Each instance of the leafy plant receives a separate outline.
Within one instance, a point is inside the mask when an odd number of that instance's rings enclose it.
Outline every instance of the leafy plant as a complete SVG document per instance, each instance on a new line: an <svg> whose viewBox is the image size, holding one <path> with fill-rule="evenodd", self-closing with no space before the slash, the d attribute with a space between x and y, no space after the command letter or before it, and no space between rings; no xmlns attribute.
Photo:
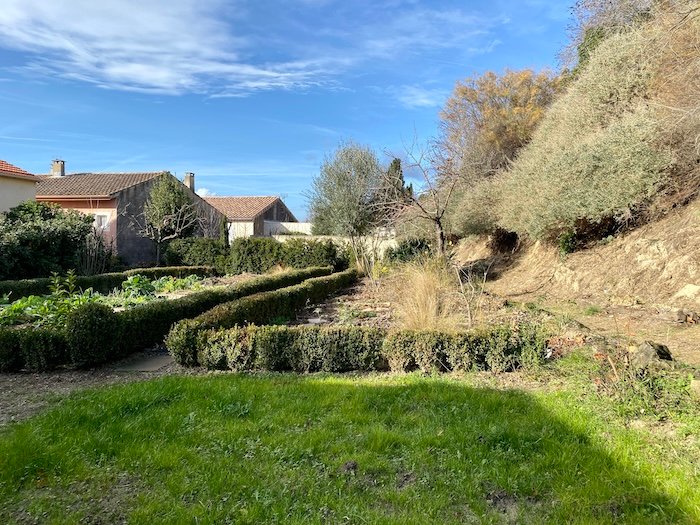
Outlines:
<svg viewBox="0 0 700 525"><path fill-rule="evenodd" d="M121 287L125 296L130 297L136 297L151 296L155 295L156 288L149 279L142 275L135 275L129 277L126 281L122 282Z"/></svg>

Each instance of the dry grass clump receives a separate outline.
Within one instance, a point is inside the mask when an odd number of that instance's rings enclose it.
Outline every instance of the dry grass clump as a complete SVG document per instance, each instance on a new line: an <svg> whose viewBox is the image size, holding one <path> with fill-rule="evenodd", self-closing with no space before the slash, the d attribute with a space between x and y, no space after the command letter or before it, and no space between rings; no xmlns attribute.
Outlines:
<svg viewBox="0 0 700 525"><path fill-rule="evenodd" d="M393 289L394 305L398 328L407 329L435 330L454 331L464 324L465 316L459 313L464 299L460 293L457 274L453 272L445 261L438 258L430 258L408 263L401 268L389 284Z"/></svg>

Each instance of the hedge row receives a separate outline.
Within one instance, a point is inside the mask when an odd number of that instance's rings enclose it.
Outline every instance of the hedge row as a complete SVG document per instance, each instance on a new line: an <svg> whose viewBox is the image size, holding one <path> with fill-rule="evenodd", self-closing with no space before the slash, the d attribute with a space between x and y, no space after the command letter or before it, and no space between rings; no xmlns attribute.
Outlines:
<svg viewBox="0 0 700 525"><path fill-rule="evenodd" d="M453 333L430 331L402 331L388 332L381 329L352 326L250 326L239 328L198 331L189 340L183 337L186 333L175 330L169 337L170 341L187 342L187 346L174 346L178 350L172 353L178 362L187 366L200 365L210 369L242 371L253 370L312 372L342 372L355 370L404 371L420 370L426 373L449 371L490 370L499 372L537 365L545 359L546 336L540 328L528 323L515 326L501 326L469 332Z"/></svg>
<svg viewBox="0 0 700 525"><path fill-rule="evenodd" d="M166 249L165 257L167 264L182 265L214 265L220 273L263 273L278 265L300 269L315 266L332 266L337 270L347 269L349 257L330 240L302 239L290 239L284 243L271 238L259 237L235 238L230 247L218 239L194 238L177 239L171 242Z"/></svg>
<svg viewBox="0 0 700 525"><path fill-rule="evenodd" d="M177 362L187 366L197 365L197 349L201 334L210 329L219 329L259 323L268 323L276 319L290 319L305 305L320 302L329 295L356 282L359 275L355 268L323 277L309 279L300 284L263 293L248 296L241 299L218 305L207 312L193 319L188 319L175 324L165 340L166 346Z"/></svg>
<svg viewBox="0 0 700 525"><path fill-rule="evenodd" d="M76 285L83 290L91 288L96 292L106 294L118 287L132 275L141 275L154 280L164 276L183 277L190 275L196 275L204 277L215 275L215 269L211 266L177 266L175 267L160 267L133 269L122 272L108 273L91 276L76 276ZM0 281L0 295L11 294L12 301L30 295L44 295L50 293L51 278L37 278L31 279Z"/></svg>
<svg viewBox="0 0 700 525"><path fill-rule="evenodd" d="M90 366L119 358L162 342L164 338L174 323L183 319L197 316L219 304L242 298L249 295L289 286L311 278L330 274L332 268L326 267L280 273L272 276L264 276L221 289L206 290L171 300L157 300L119 312L99 303L90 303L78 308L70 314L63 330L37 329L30 327L0 327L0 371L14 371L25 369L36 371L49 370L63 365Z"/></svg>

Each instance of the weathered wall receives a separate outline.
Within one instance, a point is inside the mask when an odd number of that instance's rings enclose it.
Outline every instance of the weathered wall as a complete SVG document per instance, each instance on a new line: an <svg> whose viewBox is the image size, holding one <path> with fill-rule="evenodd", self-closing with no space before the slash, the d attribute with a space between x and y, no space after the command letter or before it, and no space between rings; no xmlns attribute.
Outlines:
<svg viewBox="0 0 700 525"><path fill-rule="evenodd" d="M16 206L22 202L35 199L36 191L36 182L31 180L27 180L11 177L0 177L0 212L8 211L11 208Z"/></svg>
<svg viewBox="0 0 700 525"><path fill-rule="evenodd" d="M262 218L265 221L292 222L294 221L294 218L280 201L277 201L270 209L266 211Z"/></svg>
<svg viewBox="0 0 700 525"><path fill-rule="evenodd" d="M152 179L145 182L126 189L118 194L116 238L116 247L118 255L130 266L148 266L156 263L156 246L152 240L142 236L139 232L139 228L135 223L143 220L142 214L152 186L157 179Z"/></svg>

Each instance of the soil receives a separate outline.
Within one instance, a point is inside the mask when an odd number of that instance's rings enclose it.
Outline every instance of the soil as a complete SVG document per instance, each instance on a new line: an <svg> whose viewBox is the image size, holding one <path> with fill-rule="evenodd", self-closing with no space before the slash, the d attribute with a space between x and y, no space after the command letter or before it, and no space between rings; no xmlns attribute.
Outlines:
<svg viewBox="0 0 700 525"><path fill-rule="evenodd" d="M487 238L473 238L463 241L458 248L457 259L462 264L488 268L490 278L486 285L487 292L511 302L531 303L551 312L568 317L594 332L605 336L638 341L649 340L667 345L674 357L689 364L700 365L700 323L678 323L678 309L700 313L700 198L687 206L674 211L661 220L641 227L627 234L585 250L561 257L555 248L539 243L520 246L512 253L494 253Z"/></svg>
<svg viewBox="0 0 700 525"><path fill-rule="evenodd" d="M175 374L199 374L203 371L187 369L173 363L153 372L117 371L123 364L153 354L168 353L162 348L155 348L150 350L132 355L124 360L91 370L62 370L40 373L0 373L0 428L15 421L23 420L37 413L49 405L55 405L66 396L74 391L144 380Z"/></svg>

